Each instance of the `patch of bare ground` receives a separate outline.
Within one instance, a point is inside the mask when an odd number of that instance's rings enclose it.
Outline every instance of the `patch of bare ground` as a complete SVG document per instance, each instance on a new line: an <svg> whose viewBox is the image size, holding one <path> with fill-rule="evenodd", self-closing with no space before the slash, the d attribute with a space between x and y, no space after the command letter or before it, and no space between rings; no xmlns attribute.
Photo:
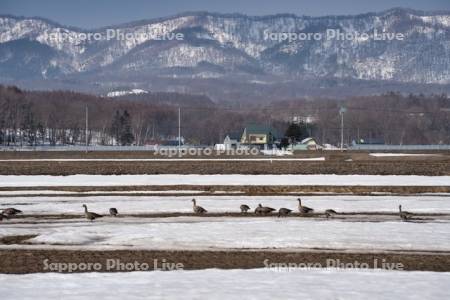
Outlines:
<svg viewBox="0 0 450 300"><path fill-rule="evenodd" d="M326 267L328 258L343 264L359 262L366 263L371 269L375 266L380 267L383 262L391 264L402 264L404 270L411 270L450 272L450 253L441 252L431 253L418 252L420 253L409 252L397 253L393 252L363 253L329 250L282 251L266 250L216 250L212 251L158 250L135 251L131 250L99 251L49 250L13 249L15 250L0 250L0 273L11 273L18 274L42 272L50 272L45 269L44 260L47 264L56 263L96 263L102 266L100 272L116 272L122 270L113 268L107 271L106 260L111 259L118 260L122 263L147 263L152 271L155 265L155 261L160 263L155 267L161 267L161 262L182 264L185 270L215 268L227 269L244 268L262 268L271 263L319 264Z"/></svg>
<svg viewBox="0 0 450 300"><path fill-rule="evenodd" d="M174 212L148 212L150 213L142 212L143 213L131 214L121 214L115 217L118 219L127 217L138 218L161 218L184 217L196 217L207 218L222 217L245 218L260 218L262 217L271 218L278 217L276 212L264 215L256 214L252 212L248 213L232 212L210 212L200 215L192 213ZM355 221L374 222L400 220L398 213L390 212L383 212L339 212L329 219L344 221ZM28 222L31 223L42 220L51 221L69 219L84 219L84 215L78 214L25 214L15 216L4 222L12 223L15 220L20 220L21 224ZM415 213L413 217L408 221L427 222L438 218L441 220L450 220L450 214L446 213ZM314 213L302 214L294 212L281 218L314 218L320 220L326 219L325 213Z"/></svg>
<svg viewBox="0 0 450 300"><path fill-rule="evenodd" d="M116 175L121 174L343 174L396 175L427 175L431 176L450 175L450 152L432 152L433 156L374 157L367 152L334 152L306 151L285 158L301 158L324 157L326 161L290 161L276 160L272 161L266 156L228 156L224 155L183 157L184 158L219 158L223 159L256 158L265 158L267 161L152 161L0 161L0 175L57 175L90 174ZM0 160L17 159L149 159L168 158L146 151L113 151L84 153L80 152L29 151L23 152L11 152L5 151L0 153Z"/></svg>
<svg viewBox="0 0 450 300"><path fill-rule="evenodd" d="M226 161L202 161L198 162L190 161L185 162L137 161L127 162L123 161L91 162L86 161L70 162L65 161L57 162L44 162L35 161L31 162L0 162L0 175L63 175L86 174L116 175L125 174L255 174L326 174L353 175L357 174L374 175L416 175L439 176L450 175L450 161L437 161L433 162L425 161L355 161L349 162L335 161L313 162L291 161L256 161L252 162Z"/></svg>
<svg viewBox="0 0 450 300"><path fill-rule="evenodd" d="M38 235L10 235L12 236L8 236L0 237L0 245L6 245L23 244L26 240L31 239L37 236Z"/></svg>

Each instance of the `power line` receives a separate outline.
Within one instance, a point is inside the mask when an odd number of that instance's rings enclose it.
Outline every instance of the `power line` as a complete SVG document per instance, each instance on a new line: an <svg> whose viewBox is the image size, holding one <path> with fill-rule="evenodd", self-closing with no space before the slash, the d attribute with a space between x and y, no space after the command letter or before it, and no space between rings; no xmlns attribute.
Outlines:
<svg viewBox="0 0 450 300"><path fill-rule="evenodd" d="M313 108L291 107L282 107L282 106L258 108L254 107L246 108L237 108L215 107L191 107L187 106L182 108L183 110L192 111L221 111L236 112L240 113L245 112L265 112L267 113L276 111L278 112L285 111L292 114L292 110L299 110L311 114L315 114L319 112L329 111L334 112L339 111L339 107L323 107ZM371 112L394 113L417 114L443 114L450 113L450 109L439 109L439 111L413 110L384 109L368 107L358 107L346 106L347 111L364 111Z"/></svg>

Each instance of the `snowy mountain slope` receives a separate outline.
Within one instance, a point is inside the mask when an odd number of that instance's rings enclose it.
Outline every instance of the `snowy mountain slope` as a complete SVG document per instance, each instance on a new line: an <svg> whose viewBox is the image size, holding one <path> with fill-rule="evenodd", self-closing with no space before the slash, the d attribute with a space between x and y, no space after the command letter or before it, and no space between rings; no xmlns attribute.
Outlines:
<svg viewBox="0 0 450 300"><path fill-rule="evenodd" d="M254 17L236 14L191 13L155 20L147 20L105 28L86 30L63 26L44 19L7 16L0 16L0 48L16 46L11 42L28 40L34 42L26 45L27 51L35 54L40 63L26 65L27 55L13 56L7 51L0 51L0 68L11 73L12 78L20 78L20 72L14 72L12 65L24 65L34 74L41 74L42 78L60 78L64 75L79 76L86 74L97 76L113 75L117 77L126 77L129 73L156 74L187 75L195 77L199 73L207 77L212 77L241 74L252 74L315 78L330 77L369 80L389 80L416 83L450 83L450 13L428 13L402 9L393 9L384 12L350 16L311 17L290 15L281 15ZM327 38L289 41L273 39L274 33L319 34L326 36L328 30L338 31L343 34L353 34L356 38L348 39ZM362 34L372 35L376 33L403 34L404 40L378 40L361 38ZM177 33L183 36L180 40L172 38ZM115 37L108 36L114 31ZM121 34L127 38L117 38ZM48 72L49 68L58 72Z"/></svg>

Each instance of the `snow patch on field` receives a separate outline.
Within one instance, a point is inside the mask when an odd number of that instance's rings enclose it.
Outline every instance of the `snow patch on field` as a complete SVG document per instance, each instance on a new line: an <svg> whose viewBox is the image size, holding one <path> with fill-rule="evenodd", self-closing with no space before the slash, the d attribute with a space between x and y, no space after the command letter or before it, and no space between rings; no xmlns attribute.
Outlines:
<svg viewBox="0 0 450 300"><path fill-rule="evenodd" d="M89 191L79 192L71 191L49 190L16 190L12 191L0 191L0 197L4 196L25 195L37 195L35 196L44 195L91 195L114 194L167 194L200 194L205 193L205 191L193 190L164 190L160 191L156 190L151 190L121 191ZM216 193L230 193L225 191L216 191Z"/></svg>
<svg viewBox="0 0 450 300"><path fill-rule="evenodd" d="M425 157L442 156L439 154L433 154L415 153L371 153L368 155L376 157Z"/></svg>
<svg viewBox="0 0 450 300"><path fill-rule="evenodd" d="M22 187L45 186L131 186L154 185L231 185L235 186L248 185L260 185L277 186L281 185L292 186L305 186L309 185L326 186L450 186L450 176L427 176L405 175L243 175L239 174L221 175L188 175L171 174L167 175L81 175L59 176L31 175L0 175L0 187Z"/></svg>
<svg viewBox="0 0 450 300"><path fill-rule="evenodd" d="M161 272L99 273L64 274L44 273L21 275L10 275L0 274L0 294L6 299L68 299L172 299L193 299L256 299L260 300L271 299L410 299L450 299L450 291L448 284L450 273L428 272L341 270L295 270L277 272L265 269L231 270L208 269L205 270Z"/></svg>
<svg viewBox="0 0 450 300"><path fill-rule="evenodd" d="M107 93L107 97L118 97L122 96L136 94L134 95L144 94L148 94L148 91L140 89L132 89L130 90L116 91L112 91Z"/></svg>
<svg viewBox="0 0 450 300"><path fill-rule="evenodd" d="M142 218L120 218L106 217L92 222L84 220L65 220L56 222L24 223L3 222L0 227L0 236L37 234L38 236L27 241L39 247L43 244L55 247L102 250L103 249L188 249L196 250L209 249L299 249L322 248L345 250L364 250L368 251L401 250L408 251L413 250L450 251L450 240L448 236L450 229L450 222L417 223L396 221L384 222L358 222L331 220L312 220L308 218L269 218L179 217L146 219Z"/></svg>

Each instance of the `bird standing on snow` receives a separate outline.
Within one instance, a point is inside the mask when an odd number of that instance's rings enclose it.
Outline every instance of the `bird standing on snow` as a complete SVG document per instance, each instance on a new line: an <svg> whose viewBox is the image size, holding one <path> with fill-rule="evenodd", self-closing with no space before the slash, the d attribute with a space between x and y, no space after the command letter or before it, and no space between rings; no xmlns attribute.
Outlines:
<svg viewBox="0 0 450 300"><path fill-rule="evenodd" d="M118 212L116 208L110 208L109 211L110 215L115 217L116 215L117 217Z"/></svg>
<svg viewBox="0 0 450 300"><path fill-rule="evenodd" d="M22 213L22 211L14 208L7 208L3 210L1 214L8 217L9 216L15 215L21 213Z"/></svg>
<svg viewBox="0 0 450 300"><path fill-rule="evenodd" d="M266 215L271 213L276 210L273 208L264 206L264 208L260 203L257 208L255 210L255 214L264 215Z"/></svg>
<svg viewBox="0 0 450 300"><path fill-rule="evenodd" d="M338 213L334 210L332 209L328 209L326 210L325 211L325 215L327 219L331 217L332 217Z"/></svg>
<svg viewBox="0 0 450 300"><path fill-rule="evenodd" d="M240 207L241 213L247 213L250 208L248 205L244 204L243 203Z"/></svg>
<svg viewBox="0 0 450 300"><path fill-rule="evenodd" d="M86 219L90 220L91 221L96 220L94 219L99 218L103 217L103 216L93 212L89 212L87 208L87 206L88 205L84 204L81 206L84 207L85 211L85 215Z"/></svg>
<svg viewBox="0 0 450 300"><path fill-rule="evenodd" d="M299 201L298 208L300 213L303 214L312 213L314 210L313 209L302 205L301 200L301 198L298 198L298 203Z"/></svg>
<svg viewBox="0 0 450 300"><path fill-rule="evenodd" d="M292 212L292 210L290 209L284 208L280 208L278 212L278 217L282 216L286 216Z"/></svg>
<svg viewBox="0 0 450 300"><path fill-rule="evenodd" d="M402 211L402 207L403 206L399 205L399 214L400 218L404 221L407 221L412 218L413 214L406 211Z"/></svg>
<svg viewBox="0 0 450 300"><path fill-rule="evenodd" d="M196 204L196 200L194 199L192 199L193 205L193 209L194 213L199 214L203 214L207 212L207 210L200 206L197 206Z"/></svg>

